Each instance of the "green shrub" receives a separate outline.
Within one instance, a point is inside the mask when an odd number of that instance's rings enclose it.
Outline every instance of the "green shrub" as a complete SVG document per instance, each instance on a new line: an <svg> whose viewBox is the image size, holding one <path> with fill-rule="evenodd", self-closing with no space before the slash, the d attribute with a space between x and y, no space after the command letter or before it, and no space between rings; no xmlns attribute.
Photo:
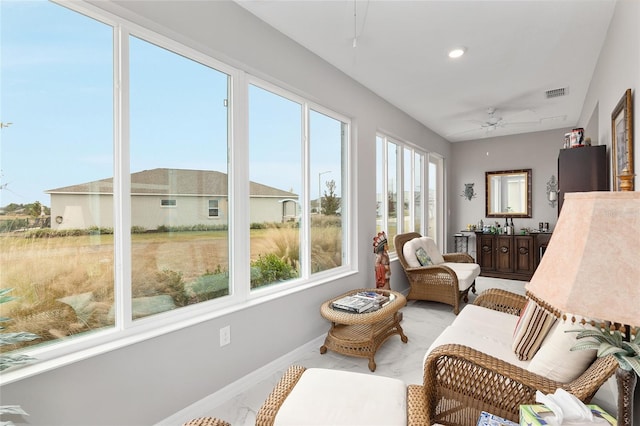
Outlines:
<svg viewBox="0 0 640 426"><path fill-rule="evenodd" d="M251 288L255 288L267 284L273 283L277 281L283 281L297 277L296 271L286 262L273 253L271 253L264 255L259 255L258 259L251 262Z"/></svg>

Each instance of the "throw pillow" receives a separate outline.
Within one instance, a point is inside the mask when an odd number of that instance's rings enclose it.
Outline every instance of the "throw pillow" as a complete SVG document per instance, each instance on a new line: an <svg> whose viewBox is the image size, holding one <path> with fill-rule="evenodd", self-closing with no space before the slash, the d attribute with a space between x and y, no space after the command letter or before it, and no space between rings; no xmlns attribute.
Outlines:
<svg viewBox="0 0 640 426"><path fill-rule="evenodd" d="M524 309L514 331L514 338L512 348L520 360L529 360L535 355L556 319L554 315L538 305L533 300L529 300Z"/></svg>
<svg viewBox="0 0 640 426"><path fill-rule="evenodd" d="M569 330L580 330L593 329L592 325L585 325L574 323L568 319L564 321L560 320L552 329L544 340L540 348L531 361L526 370L562 383L566 383L575 379L583 373L595 359L597 350L581 350L571 351L571 349L578 341L577 336L578 332L566 332ZM567 317L571 318L570 313Z"/></svg>
<svg viewBox="0 0 640 426"><path fill-rule="evenodd" d="M424 248L420 247L416 250L416 256L421 266L428 266L433 264L433 263L430 257L427 253Z"/></svg>
<svg viewBox="0 0 640 426"><path fill-rule="evenodd" d="M420 237L421 246L425 248L425 250L431 259L433 265L438 265L445 262L443 257L433 239L429 237Z"/></svg>
<svg viewBox="0 0 640 426"><path fill-rule="evenodd" d="M402 248L402 252L405 260L408 266L412 268L417 268L421 266L416 256L416 252L419 247L422 247L422 244L419 238L415 238L406 242Z"/></svg>

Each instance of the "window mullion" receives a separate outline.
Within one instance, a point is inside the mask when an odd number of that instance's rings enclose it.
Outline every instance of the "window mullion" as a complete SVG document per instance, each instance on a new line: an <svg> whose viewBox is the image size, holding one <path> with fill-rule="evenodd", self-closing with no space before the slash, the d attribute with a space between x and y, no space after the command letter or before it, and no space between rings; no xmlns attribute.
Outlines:
<svg viewBox="0 0 640 426"><path fill-rule="evenodd" d="M308 279L311 275L311 252L310 248L311 240L311 209L310 205L311 199L311 195L310 148L309 108L308 103L304 103L301 113L302 127L301 141L302 145L301 156L302 154L302 178L303 182L302 189L302 203L301 205L302 211L300 223L300 242L301 246L300 250L301 264L301 278Z"/></svg>
<svg viewBox="0 0 640 426"><path fill-rule="evenodd" d="M116 327L121 329L128 328L132 321L131 262L131 196L130 173L130 131L129 86L129 32L120 25L114 28L114 158L114 189L113 193L114 207L114 227L116 231L114 235L115 252L114 257L114 296Z"/></svg>

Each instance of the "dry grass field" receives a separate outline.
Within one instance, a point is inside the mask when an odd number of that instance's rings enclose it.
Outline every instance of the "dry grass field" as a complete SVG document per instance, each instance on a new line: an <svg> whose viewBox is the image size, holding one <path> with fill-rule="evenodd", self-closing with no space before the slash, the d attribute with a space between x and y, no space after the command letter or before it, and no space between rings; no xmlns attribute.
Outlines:
<svg viewBox="0 0 640 426"><path fill-rule="evenodd" d="M109 234L38 238L27 238L25 233L5 233L0 236L0 288L13 288L11 295L18 299L0 306L0 316L12 318L6 325L6 332L29 331L43 338L23 345L31 345L113 325L114 277L114 236ZM197 231L132 234L132 296L134 300L134 319L228 294L229 241L227 231ZM271 254L298 273L299 259L299 230L294 227L257 229L251 231L251 265L265 254ZM312 273L341 265L341 227L325 226L312 228ZM15 346L3 346L2 352L16 350Z"/></svg>

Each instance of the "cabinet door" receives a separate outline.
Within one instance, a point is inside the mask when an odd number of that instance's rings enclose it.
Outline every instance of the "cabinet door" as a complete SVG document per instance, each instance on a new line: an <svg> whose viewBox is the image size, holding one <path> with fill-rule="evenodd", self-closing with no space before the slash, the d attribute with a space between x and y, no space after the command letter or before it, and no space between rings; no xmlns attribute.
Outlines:
<svg viewBox="0 0 640 426"><path fill-rule="evenodd" d="M501 272L513 272L513 236L496 236L496 269Z"/></svg>
<svg viewBox="0 0 640 426"><path fill-rule="evenodd" d="M483 271L489 271L495 269L494 258L494 235L487 235L478 233L476 234L477 244L477 255L478 259L477 261Z"/></svg>
<svg viewBox="0 0 640 426"><path fill-rule="evenodd" d="M608 174L608 165L605 145L597 145L577 148L561 149L558 158L558 214L562 207L565 194L572 192L609 191Z"/></svg>
<svg viewBox="0 0 640 426"><path fill-rule="evenodd" d="M535 250L534 237L529 235L524 236L515 236L515 272L518 273L532 275L535 270Z"/></svg>

